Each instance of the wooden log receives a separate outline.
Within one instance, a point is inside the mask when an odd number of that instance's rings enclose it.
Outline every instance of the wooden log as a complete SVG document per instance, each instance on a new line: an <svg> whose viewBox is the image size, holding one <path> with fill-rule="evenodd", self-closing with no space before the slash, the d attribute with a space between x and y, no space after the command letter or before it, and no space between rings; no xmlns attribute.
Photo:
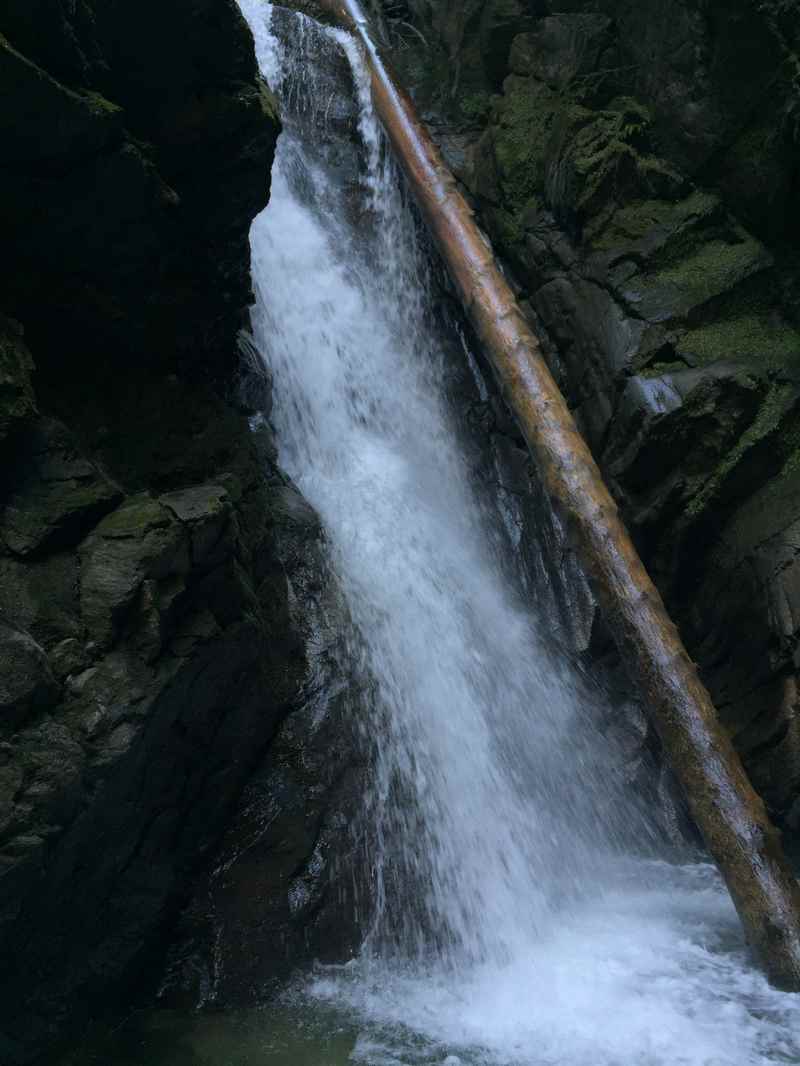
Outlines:
<svg viewBox="0 0 800 1066"><path fill-rule="evenodd" d="M754 789L655 587L642 564L601 475L542 356L540 347L467 203L407 95L399 87L382 58L358 0L319 0L321 6L360 39L370 67L374 104L421 211L495 371L502 391L530 448L549 498L567 523L622 656L639 685L644 702L687 799L693 817L728 886L753 953L769 979L784 990L800 990L800 890L784 856L779 834Z"/></svg>

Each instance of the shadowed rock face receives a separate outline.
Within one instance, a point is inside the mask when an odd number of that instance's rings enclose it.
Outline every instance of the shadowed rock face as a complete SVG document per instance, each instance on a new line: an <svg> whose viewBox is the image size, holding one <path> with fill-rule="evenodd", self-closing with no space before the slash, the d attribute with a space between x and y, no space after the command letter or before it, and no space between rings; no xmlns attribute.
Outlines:
<svg viewBox="0 0 800 1066"><path fill-rule="evenodd" d="M193 877L220 838L245 783L295 699L308 667L297 619L302 597L288 594L293 559L319 536L315 520L277 469L267 427L251 431L247 416L269 404L269 383L236 344L250 301L248 229L267 199L269 170L279 128L269 91L257 75L252 40L233 0L10 2L0 12L0 228L4 253L0 270L0 956L0 1061L26 1062L66 1028L130 990L130 982L158 952Z"/></svg>
<svg viewBox="0 0 800 1066"><path fill-rule="evenodd" d="M800 31L796 4L701 4L688 0L658 5L612 1L539 4L508 0L476 4L408 2L405 14L422 36L395 25L403 39L394 56L497 247L515 273L524 303L545 339L552 365L650 568L772 813L789 829L800 826L800 750L795 728L798 626L798 447L800 443L800 350L793 248L800 216L797 126Z"/></svg>
<svg viewBox="0 0 800 1066"><path fill-rule="evenodd" d="M0 17L0 77L4 102L0 125L0 227L16 251L0 265L7 309L23 320L40 365L46 348L60 363L131 360L207 366L214 374L231 373L232 363L220 364L249 299L248 234L250 221L266 200L265 179L277 129L273 100L258 75L249 34L233 0L130 4L122 2L37 3L9 0Z"/></svg>

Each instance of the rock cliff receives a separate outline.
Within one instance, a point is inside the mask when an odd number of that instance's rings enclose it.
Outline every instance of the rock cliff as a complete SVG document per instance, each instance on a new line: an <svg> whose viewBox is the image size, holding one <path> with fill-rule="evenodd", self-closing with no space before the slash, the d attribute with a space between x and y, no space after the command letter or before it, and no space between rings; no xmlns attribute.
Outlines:
<svg viewBox="0 0 800 1066"><path fill-rule="evenodd" d="M251 431L249 417L269 406L269 386L238 334L247 323L250 222L267 201L269 171L279 126L269 89L258 75L251 36L233 0L145 0L135 5L116 0L7 0L0 13L0 223L4 252L0 268L0 959L0 1061L25 1062L62 1030L123 991L154 955L200 864L221 837L241 790L296 695L307 665L289 594L293 552L318 535L316 523L277 469L266 425Z"/></svg>
<svg viewBox="0 0 800 1066"><path fill-rule="evenodd" d="M800 604L798 533L800 526L800 345L795 248L799 215L800 18L795 4L675 0L657 5L611 0L564 2L410 0L407 4L383 6L385 31L394 46L394 57L517 282L521 299L541 332L555 371L619 503L648 567L662 590L755 782L777 819L792 830L800 826L800 761L797 680Z"/></svg>

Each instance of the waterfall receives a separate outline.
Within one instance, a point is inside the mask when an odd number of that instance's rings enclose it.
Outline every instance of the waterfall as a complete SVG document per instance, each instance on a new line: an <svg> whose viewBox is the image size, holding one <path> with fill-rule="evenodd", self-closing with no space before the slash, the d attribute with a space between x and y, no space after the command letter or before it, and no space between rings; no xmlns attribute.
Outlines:
<svg viewBox="0 0 800 1066"><path fill-rule="evenodd" d="M408 1032L464 1062L610 1065L790 1062L800 1056L794 1000L771 991L747 960L733 911L711 867L624 856L633 826L648 846L647 825L619 785L615 751L597 729L605 695L554 649L546 598L516 579L514 552L495 492L475 478L453 397L430 263L371 107L367 74L355 44L339 30L323 30L301 15L290 15L291 46L280 44L271 27L271 8L257 0L239 0L256 38L259 63L283 103L285 130L279 143L270 205L253 226L254 338L274 378L274 421L282 464L322 517L331 568L348 609L345 670L360 683L355 712L371 766L359 827L370 876L370 906L361 958L349 967L319 974L305 994L348 1006L373 1026L356 1051L364 1063L450 1060L410 1057ZM326 129L350 123L344 102L321 78L313 58L326 50L345 53L354 86L357 180L340 141L326 136Z"/></svg>

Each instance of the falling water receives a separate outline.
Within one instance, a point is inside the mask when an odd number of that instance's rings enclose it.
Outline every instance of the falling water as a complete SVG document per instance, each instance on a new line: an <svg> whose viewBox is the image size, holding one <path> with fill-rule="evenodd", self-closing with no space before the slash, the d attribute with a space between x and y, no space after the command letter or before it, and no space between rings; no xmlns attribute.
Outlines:
<svg viewBox="0 0 800 1066"><path fill-rule="evenodd" d="M352 247L354 232L343 232L325 173L287 134L274 176L273 209L262 216L253 232L254 273L261 297L255 317L255 335L275 374L275 421L283 464L321 515L329 538L331 561L355 627L349 653L373 681L366 731L375 735L375 776L369 795L377 903L373 939L422 956L431 935L450 961L509 960L523 938L539 938L567 897L596 875L608 796L598 805L603 745L586 743L585 696L569 673L546 653L533 619L502 572L500 543L490 535L500 516L476 493L445 395L445 367L426 293L430 288L426 265L371 109L365 72L350 38L337 34L353 65L360 108L360 135L367 147L362 210L369 225L369 255ZM289 96L298 72L287 70L278 78Z"/></svg>
<svg viewBox="0 0 800 1066"><path fill-rule="evenodd" d="M731 906L710 868L623 857L619 847L639 818L615 784L614 752L594 730L602 697L548 638L554 625L534 593L523 601L497 499L474 476L452 392L427 257L371 107L366 71L354 43L340 31L320 29L303 16L292 16L292 48L280 47L270 27L271 9L259 0L239 0L254 32L261 66L284 103L285 125L273 174L272 203L253 227L254 337L274 377L274 419L282 463L323 519L332 569L351 618L346 666L363 681L359 728L374 757L361 829L371 870L372 908L361 959L347 967L319 974L303 994L350 1010L365 1026L353 1056L364 1063L452 1062L550 1064L751 1064L800 1060L795 1000L772 992L749 966ZM314 54L344 49L355 87L361 172L356 187L325 124L341 122L342 101L315 80Z"/></svg>

